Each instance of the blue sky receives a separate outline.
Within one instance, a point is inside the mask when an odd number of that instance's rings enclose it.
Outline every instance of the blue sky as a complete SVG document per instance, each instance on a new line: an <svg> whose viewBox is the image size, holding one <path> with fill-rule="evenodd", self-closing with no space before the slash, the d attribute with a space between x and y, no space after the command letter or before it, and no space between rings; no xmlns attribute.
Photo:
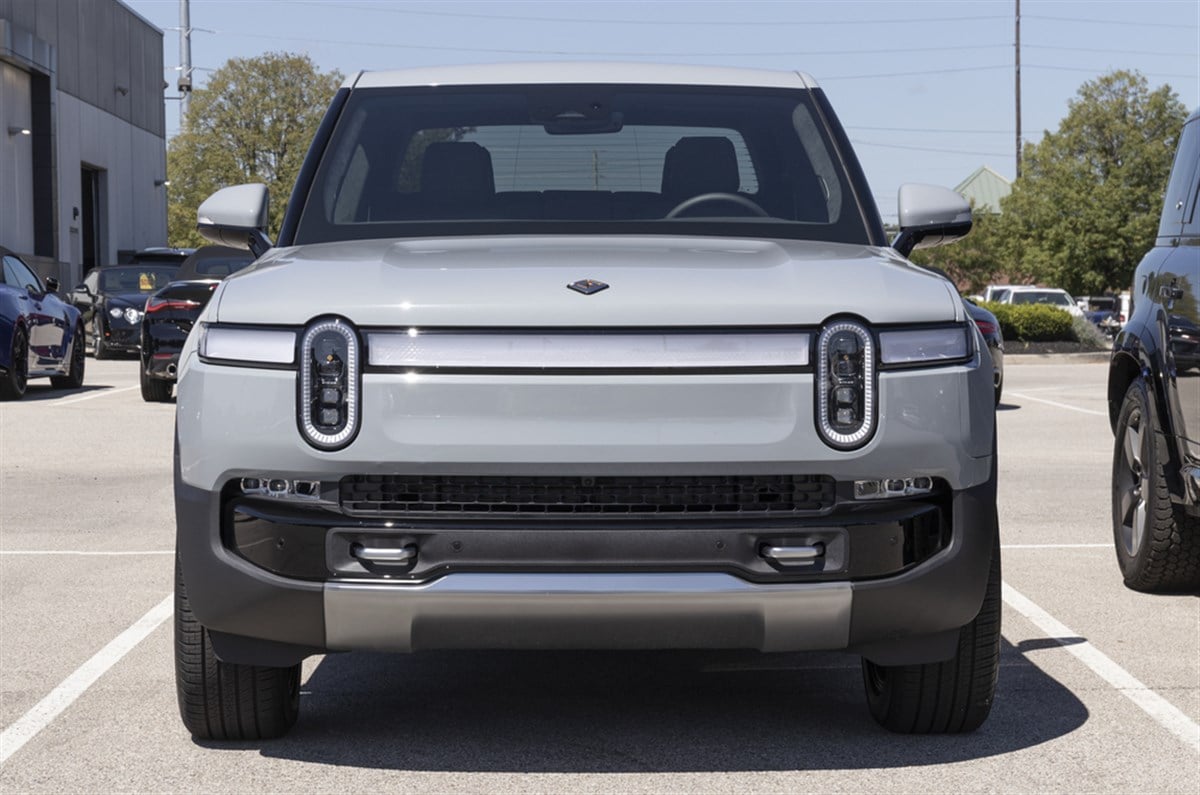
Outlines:
<svg viewBox="0 0 1200 795"><path fill-rule="evenodd" d="M277 51L306 52L321 69L353 74L357 70L503 61L610 60L711 64L806 71L824 87L854 143L885 219L894 220L897 188L904 182L928 182L952 187L983 164L1012 179L1015 171L1014 0L959 0L940 2L778 0L774 2L622 1L590 2L408 2L396 0L191 0L192 56L197 84L228 59ZM1168 83L1190 109L1200 106L1200 0L1021 0L1022 136L1033 142L1057 126L1082 83L1117 68L1141 70L1153 87ZM122 0L164 32L165 77L174 87L178 51L179 0ZM167 101L168 133L178 129L178 103Z"/></svg>

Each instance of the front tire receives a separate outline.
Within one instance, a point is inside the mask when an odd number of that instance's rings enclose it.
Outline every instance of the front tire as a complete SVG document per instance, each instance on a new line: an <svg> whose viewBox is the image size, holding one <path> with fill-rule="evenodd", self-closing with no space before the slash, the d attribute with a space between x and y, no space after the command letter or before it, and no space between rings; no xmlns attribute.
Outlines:
<svg viewBox="0 0 1200 795"><path fill-rule="evenodd" d="M27 339L23 328L15 327L12 336L10 365L6 373L0 379L0 400L20 400L24 395L26 390L28 378L28 348Z"/></svg>
<svg viewBox="0 0 1200 795"><path fill-rule="evenodd" d="M175 664L178 703L183 722L195 739L244 741L276 738L285 735L295 723L299 709L300 664L282 668L224 663L214 653L207 629L198 622L191 610L177 557L175 595Z"/></svg>
<svg viewBox="0 0 1200 795"><path fill-rule="evenodd" d="M50 380L53 387L60 389L77 389L81 387L84 379L85 361L85 347L83 327L81 325L76 327L71 344L71 353L68 373L63 376L52 376Z"/></svg>
<svg viewBox="0 0 1200 795"><path fill-rule="evenodd" d="M896 733L964 733L976 730L988 718L997 685L1001 614L1001 569L998 537L993 546L991 565L984 599L979 613L972 622L960 629L956 655L948 660L935 663L889 666L879 665L864 658L862 664L864 683L869 707L873 717L884 727Z"/></svg>
<svg viewBox="0 0 1200 795"><path fill-rule="evenodd" d="M172 381L156 378L149 375L143 365L140 370L140 384L142 397L145 402L167 402L171 399L172 387Z"/></svg>
<svg viewBox="0 0 1200 795"><path fill-rule="evenodd" d="M1113 535L1117 560L1126 586L1134 590L1153 593L1187 591L1200 587L1200 517L1188 516L1183 510L1172 504L1166 476L1167 444L1145 379L1138 378L1128 387L1118 418L1113 459L1112 482Z"/></svg>

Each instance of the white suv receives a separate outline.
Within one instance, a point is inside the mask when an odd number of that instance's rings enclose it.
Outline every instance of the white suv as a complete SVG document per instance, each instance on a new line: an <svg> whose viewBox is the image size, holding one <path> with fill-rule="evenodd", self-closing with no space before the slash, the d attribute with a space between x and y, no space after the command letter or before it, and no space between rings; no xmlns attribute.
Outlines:
<svg viewBox="0 0 1200 795"><path fill-rule="evenodd" d="M329 651L408 651L444 648L751 648L766 652L833 648L861 655L870 710L885 727L902 732L968 732L988 715L996 683L1000 603L992 363L952 284L904 258L913 247L957 239L971 228L970 208L958 193L928 186L904 186L899 194L900 236L889 246L861 168L822 90L804 74L649 65L555 64L359 73L338 92L304 163L277 241L266 239L266 188L242 185L217 192L199 210L200 228L210 239L255 250L258 261L220 284L181 354L177 406L177 680L183 721L197 737L233 739L280 735L296 719L301 659Z"/></svg>

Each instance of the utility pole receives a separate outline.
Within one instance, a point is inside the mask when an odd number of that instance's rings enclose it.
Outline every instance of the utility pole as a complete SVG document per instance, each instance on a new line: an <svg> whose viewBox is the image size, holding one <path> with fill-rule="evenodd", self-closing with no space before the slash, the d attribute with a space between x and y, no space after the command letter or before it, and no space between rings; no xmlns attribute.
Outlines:
<svg viewBox="0 0 1200 795"><path fill-rule="evenodd" d="M1020 52L1020 0L1015 0L1015 126L1016 130L1015 137L1015 174L1017 179L1021 177L1022 159L1021 93Z"/></svg>
<svg viewBox="0 0 1200 795"><path fill-rule="evenodd" d="M189 0L180 0L179 7L180 20L179 28L180 71L177 86L180 96L180 129L183 130L189 110L192 87L192 70L190 41L191 35Z"/></svg>

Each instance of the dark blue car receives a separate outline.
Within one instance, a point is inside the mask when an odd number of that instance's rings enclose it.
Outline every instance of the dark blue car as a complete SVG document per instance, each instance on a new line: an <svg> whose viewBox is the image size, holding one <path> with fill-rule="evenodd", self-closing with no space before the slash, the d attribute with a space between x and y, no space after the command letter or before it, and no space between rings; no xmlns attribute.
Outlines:
<svg viewBox="0 0 1200 795"><path fill-rule="evenodd" d="M50 278L43 282L35 272L10 250L0 247L0 396L4 400L17 400L25 394L28 378L49 377L53 387L71 389L81 387L84 375L84 345L83 326L79 311L56 295L58 280Z"/></svg>

